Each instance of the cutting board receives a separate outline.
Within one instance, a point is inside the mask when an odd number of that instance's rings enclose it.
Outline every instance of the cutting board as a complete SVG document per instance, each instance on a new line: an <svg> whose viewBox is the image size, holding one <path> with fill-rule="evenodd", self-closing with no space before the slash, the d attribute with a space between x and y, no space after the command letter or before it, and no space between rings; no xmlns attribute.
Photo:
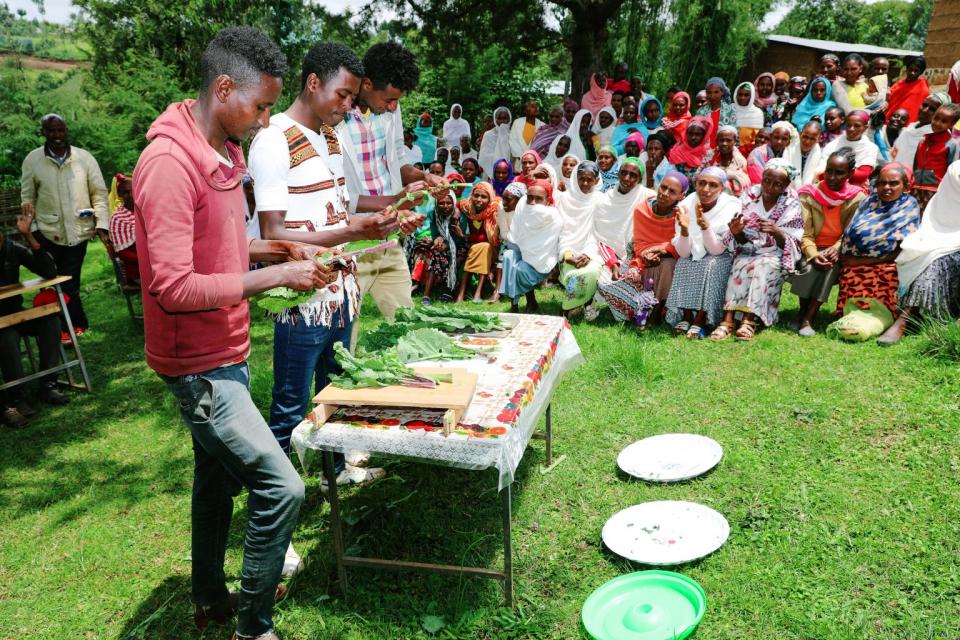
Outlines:
<svg viewBox="0 0 960 640"><path fill-rule="evenodd" d="M314 397L315 409L312 414L314 422L317 426L324 424L340 407L349 406L353 407L362 406L428 408L447 410L444 419L444 434L448 435L463 416L473 397L478 378L477 374L461 369L414 367L415 371L422 374L434 374L439 373L450 374L454 377L452 383L440 383L433 389L414 388L398 385L377 388L343 389L330 384Z"/></svg>

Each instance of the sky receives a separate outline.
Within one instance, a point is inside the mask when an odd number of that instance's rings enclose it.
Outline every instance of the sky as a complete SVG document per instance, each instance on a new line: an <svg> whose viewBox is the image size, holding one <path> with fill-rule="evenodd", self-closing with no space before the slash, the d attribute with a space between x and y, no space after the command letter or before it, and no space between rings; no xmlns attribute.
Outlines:
<svg viewBox="0 0 960 640"><path fill-rule="evenodd" d="M76 11L69 0L45 0L47 19L53 22L65 23L69 21L70 14ZM775 9L768 13L761 25L761 29L772 29L780 22L789 10L790 2L781 2ZM332 12L339 13L352 4L356 6L357 2L348 0L311 0L325 7ZM29 18L37 17L36 5L29 0L2 0L7 2L13 12L22 7L26 10ZM875 2L879 0L864 0L869 3Z"/></svg>
<svg viewBox="0 0 960 640"><path fill-rule="evenodd" d="M77 11L72 5L70 0L45 0L46 17L50 22L65 23L69 21L70 14ZM36 6L31 0L1 0L6 2L14 13L20 8L26 9L28 18L38 17ZM314 0L334 13L339 13L351 4L350 0ZM356 0L352 4L357 5Z"/></svg>

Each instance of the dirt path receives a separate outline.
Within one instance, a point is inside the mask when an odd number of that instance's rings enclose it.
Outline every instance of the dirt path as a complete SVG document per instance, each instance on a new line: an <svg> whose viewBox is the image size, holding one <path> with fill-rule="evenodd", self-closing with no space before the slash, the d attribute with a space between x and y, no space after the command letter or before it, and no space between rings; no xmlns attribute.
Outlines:
<svg viewBox="0 0 960 640"><path fill-rule="evenodd" d="M10 53L0 53L0 64L5 64L9 61L19 62L23 67L33 69L47 69L65 71L82 66L88 66L87 62L55 60L39 58L20 54Z"/></svg>

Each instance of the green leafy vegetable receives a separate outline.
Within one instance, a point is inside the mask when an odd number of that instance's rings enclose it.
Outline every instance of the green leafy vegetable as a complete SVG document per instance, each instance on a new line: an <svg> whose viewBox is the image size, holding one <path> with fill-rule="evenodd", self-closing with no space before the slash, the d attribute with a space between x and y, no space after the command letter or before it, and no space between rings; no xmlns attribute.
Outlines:
<svg viewBox="0 0 960 640"><path fill-rule="evenodd" d="M260 307L269 313L279 314L300 304L308 302L317 292L312 289L308 291L298 291L285 287L277 287L266 291L253 297L253 301Z"/></svg>
<svg viewBox="0 0 960 640"><path fill-rule="evenodd" d="M395 349L389 349L375 355L361 352L354 356L338 342L334 347L336 360L343 370L343 374L330 376L331 384L344 389L370 388L400 385L421 388L435 388L439 382L452 382L452 374L421 375L401 362Z"/></svg>
<svg viewBox="0 0 960 640"><path fill-rule="evenodd" d="M435 329L429 328L412 330L400 338L397 344L397 353L401 362L407 363L425 360L454 360L471 359L477 355L476 351L459 346L447 335Z"/></svg>
<svg viewBox="0 0 960 640"><path fill-rule="evenodd" d="M462 332L469 329L476 332L486 332L501 328L502 324L498 316L493 314L477 313L455 308L421 307L412 308L408 307L398 309L395 316L396 322L418 323L447 332Z"/></svg>

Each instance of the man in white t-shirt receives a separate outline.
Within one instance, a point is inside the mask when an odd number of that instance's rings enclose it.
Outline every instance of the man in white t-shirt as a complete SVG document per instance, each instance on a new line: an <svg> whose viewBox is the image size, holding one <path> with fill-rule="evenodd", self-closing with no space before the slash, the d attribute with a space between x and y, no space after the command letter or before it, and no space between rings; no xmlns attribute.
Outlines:
<svg viewBox="0 0 960 640"><path fill-rule="evenodd" d="M308 52L303 64L301 93L286 112L273 115L269 126L260 131L251 146L249 161L261 234L264 239L297 241L331 247L353 240L382 238L400 227L396 213L351 219L349 212L351 197L347 190L339 139L333 128L351 106L364 72L361 63L350 49L338 43L319 43ZM274 380L269 425L281 446L289 453L291 432L307 412L311 396L329 383L328 375L340 371L333 354L336 342L350 346L352 324L359 311L360 296L355 263L351 258L340 272L336 281L307 302L274 316ZM349 484L382 477L383 469L366 469L345 465L342 456L338 456L338 483ZM362 207L382 209L396 201L395 195L375 198L361 197ZM302 562L290 544L284 568L286 576L296 572Z"/></svg>

